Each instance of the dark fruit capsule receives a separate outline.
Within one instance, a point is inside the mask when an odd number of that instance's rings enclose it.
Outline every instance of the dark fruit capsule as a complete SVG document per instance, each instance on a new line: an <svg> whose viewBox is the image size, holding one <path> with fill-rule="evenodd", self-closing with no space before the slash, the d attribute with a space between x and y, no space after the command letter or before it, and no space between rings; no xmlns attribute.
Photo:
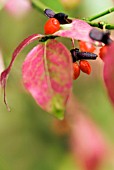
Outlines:
<svg viewBox="0 0 114 170"><path fill-rule="evenodd" d="M79 51L79 49L77 48L73 49L70 50L72 57L73 63L77 61L78 60L77 55L77 54Z"/></svg>
<svg viewBox="0 0 114 170"><path fill-rule="evenodd" d="M44 11L45 15L49 18L53 18L55 14L52 10L48 9L45 9Z"/></svg>
<svg viewBox="0 0 114 170"><path fill-rule="evenodd" d="M59 36L50 35L48 36L43 37L38 41L41 42L45 42L50 39L54 39L58 37Z"/></svg>
<svg viewBox="0 0 114 170"><path fill-rule="evenodd" d="M95 60L97 57L97 55L93 53L87 52L79 52L79 49L77 48L70 50L72 56L73 62L75 62L79 60L85 60L83 59L90 60Z"/></svg>
<svg viewBox="0 0 114 170"><path fill-rule="evenodd" d="M54 19L55 17L60 23L61 24L67 24L72 22L72 20L68 19L68 15L67 15L63 13L58 13L54 15Z"/></svg>
<svg viewBox="0 0 114 170"><path fill-rule="evenodd" d="M103 32L97 29L93 28L90 32L89 34L90 38L97 41L101 41L103 37L104 33L103 35ZM108 34L109 34L109 33L108 32Z"/></svg>
<svg viewBox="0 0 114 170"><path fill-rule="evenodd" d="M87 52L79 52L78 51L77 56L80 60L84 59L89 60L95 60L97 57L97 55L93 53Z"/></svg>
<svg viewBox="0 0 114 170"><path fill-rule="evenodd" d="M112 41L109 36L110 36L110 32L108 31L102 32L104 31L102 31L98 29L94 28L90 31L89 35L92 40L96 40L97 41L102 42L107 45L109 45Z"/></svg>
<svg viewBox="0 0 114 170"><path fill-rule="evenodd" d="M68 19L68 15L63 13L55 13L51 10L49 9L45 9L44 11L45 15L49 18L56 18L59 22L61 24L67 24L72 22L72 20Z"/></svg>

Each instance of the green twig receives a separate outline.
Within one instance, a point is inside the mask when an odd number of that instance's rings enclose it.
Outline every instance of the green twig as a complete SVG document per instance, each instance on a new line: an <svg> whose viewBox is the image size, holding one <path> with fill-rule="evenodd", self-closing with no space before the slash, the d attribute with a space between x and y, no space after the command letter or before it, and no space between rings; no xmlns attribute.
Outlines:
<svg viewBox="0 0 114 170"><path fill-rule="evenodd" d="M94 22L86 21L88 24L94 27L97 27L103 29L104 25L106 29L110 30L114 29L114 25L109 24L102 22Z"/></svg>
<svg viewBox="0 0 114 170"><path fill-rule="evenodd" d="M114 12L114 7L111 8L105 11L95 15L86 19L86 21L92 21L106 15L111 13Z"/></svg>
<svg viewBox="0 0 114 170"><path fill-rule="evenodd" d="M49 8L43 4L43 3L38 0L32 0L32 5L36 10L41 12L42 14L44 10L44 9Z"/></svg>

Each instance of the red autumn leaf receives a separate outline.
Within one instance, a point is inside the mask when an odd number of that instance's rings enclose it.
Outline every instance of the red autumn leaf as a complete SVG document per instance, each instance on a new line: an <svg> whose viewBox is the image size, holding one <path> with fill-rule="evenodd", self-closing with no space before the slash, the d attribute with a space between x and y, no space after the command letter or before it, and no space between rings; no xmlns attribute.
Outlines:
<svg viewBox="0 0 114 170"><path fill-rule="evenodd" d="M109 149L107 144L101 132L98 128L86 114L87 111L82 107L74 97L75 96L71 96L68 101L67 103L67 107L66 111L67 111L66 117L69 125L70 126L71 138L71 149L75 159L79 161L80 165L82 166L84 170L98 170L100 165L101 165L103 160L107 157L107 154Z"/></svg>
<svg viewBox="0 0 114 170"><path fill-rule="evenodd" d="M70 24L66 24L62 25L61 24L62 30L60 30L53 34L55 35L63 37L72 38L72 39L81 40L88 42L94 42L90 39L89 34L89 33L92 28L89 24L82 20L76 19Z"/></svg>
<svg viewBox="0 0 114 170"><path fill-rule="evenodd" d="M83 115L78 115L75 123L72 127L71 132L71 145L72 151L76 159L78 159L81 164L84 168L86 170L97 170L102 162L107 153L106 150L107 149L104 138L103 137L99 130L93 122L87 117Z"/></svg>
<svg viewBox="0 0 114 170"><path fill-rule="evenodd" d="M107 52L104 58L104 70L103 74L106 87L110 98L113 104L114 104L114 43L113 43L109 46L107 46Z"/></svg>
<svg viewBox="0 0 114 170"><path fill-rule="evenodd" d="M23 79L25 87L31 94L37 103L39 105L46 111L54 115L59 119L63 119L67 100L71 91L72 85L72 64L71 57L70 53L63 44L58 42L55 40L50 40L45 44L41 44L33 48L33 49L27 56L23 64L22 71Z"/></svg>
<svg viewBox="0 0 114 170"><path fill-rule="evenodd" d="M43 37L43 35L39 34L34 34L30 36L21 42L17 48L15 50L12 55L12 58L10 63L8 67L1 73L0 78L0 83L4 89L4 101L8 109L9 111L10 109L7 104L6 99L5 89L6 85L7 78L14 62L14 61L19 53L23 50L24 46L25 47L32 42L37 39Z"/></svg>

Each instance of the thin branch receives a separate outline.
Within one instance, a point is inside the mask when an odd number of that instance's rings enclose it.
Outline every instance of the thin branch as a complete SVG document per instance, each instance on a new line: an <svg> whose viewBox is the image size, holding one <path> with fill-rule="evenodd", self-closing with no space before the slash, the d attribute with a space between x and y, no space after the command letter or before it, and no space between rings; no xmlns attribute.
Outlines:
<svg viewBox="0 0 114 170"><path fill-rule="evenodd" d="M88 24L94 27L97 27L103 29L104 25L105 27L105 28L109 30L113 30L114 29L114 25L103 23L105 22L94 22L86 21Z"/></svg>
<svg viewBox="0 0 114 170"><path fill-rule="evenodd" d="M86 19L86 21L92 21L106 15L111 13L114 12L114 7L113 7L109 9L100 13Z"/></svg>

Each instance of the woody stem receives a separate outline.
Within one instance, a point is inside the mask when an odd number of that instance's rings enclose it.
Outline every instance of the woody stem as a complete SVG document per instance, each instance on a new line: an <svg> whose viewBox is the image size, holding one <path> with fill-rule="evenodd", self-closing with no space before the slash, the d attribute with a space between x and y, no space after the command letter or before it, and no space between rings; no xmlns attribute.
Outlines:
<svg viewBox="0 0 114 170"><path fill-rule="evenodd" d="M109 24L102 22L96 22L86 21L88 24L94 27L97 27L103 29L103 26L105 26L105 28L109 30L113 30L114 29L114 25Z"/></svg>
<svg viewBox="0 0 114 170"><path fill-rule="evenodd" d="M100 13L86 19L88 21L92 21L106 15L111 13L114 12L114 7L111 8Z"/></svg>

